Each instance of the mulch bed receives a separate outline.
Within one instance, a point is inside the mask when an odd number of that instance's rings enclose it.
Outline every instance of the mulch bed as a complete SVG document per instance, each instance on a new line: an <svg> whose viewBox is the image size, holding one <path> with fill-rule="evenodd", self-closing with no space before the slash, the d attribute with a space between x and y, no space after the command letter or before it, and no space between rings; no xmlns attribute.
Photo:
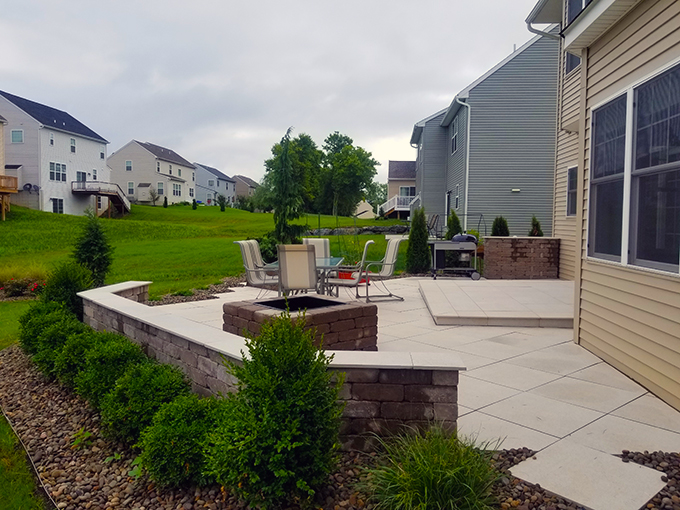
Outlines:
<svg viewBox="0 0 680 510"><path fill-rule="evenodd" d="M0 405L28 450L47 492L60 509L119 508L143 510L179 509L188 510L200 508L217 509L244 509L244 505L217 485L176 489L160 489L145 476L134 478L128 475L137 453L125 445L110 440L101 434L98 414L73 392L41 374L18 346L14 345L0 352ZM494 456L494 464L504 474L493 490L499 501L497 508L527 510L577 510L581 507L510 475L508 469L535 454L526 448L498 451ZM343 454L337 469L329 478L328 484L319 491L317 505L325 510L370 510L375 506L354 488L362 476L362 467L375 462L377 456L353 452ZM680 509L680 458L679 454L623 452L624 461L638 462L665 472L668 485L650 503L646 508ZM74 448L72 443L80 430L92 433L81 446Z"/></svg>

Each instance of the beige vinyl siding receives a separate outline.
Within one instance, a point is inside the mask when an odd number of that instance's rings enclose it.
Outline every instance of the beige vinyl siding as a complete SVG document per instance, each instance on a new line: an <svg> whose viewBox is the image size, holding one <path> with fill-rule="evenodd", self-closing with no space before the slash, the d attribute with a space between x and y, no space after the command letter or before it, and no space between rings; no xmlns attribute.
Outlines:
<svg viewBox="0 0 680 510"><path fill-rule="evenodd" d="M680 3L669 0L650 0L641 2L589 48L586 73L584 146L583 201L583 219L581 227L581 260L577 299L579 317L577 335L581 344L646 387L673 406L680 410L680 275L662 273L618 264L586 259L587 246L588 188L591 108L607 100L680 57Z"/></svg>
<svg viewBox="0 0 680 510"><path fill-rule="evenodd" d="M415 179L411 180L390 180L388 183L388 194L387 198L388 200L393 197L399 195L399 188L403 186L414 187L416 186Z"/></svg>
<svg viewBox="0 0 680 510"><path fill-rule="evenodd" d="M562 129L567 126L571 125L578 120L580 101L580 67L576 67L564 80L561 101L561 125ZM562 73L564 73L564 54L563 52Z"/></svg>

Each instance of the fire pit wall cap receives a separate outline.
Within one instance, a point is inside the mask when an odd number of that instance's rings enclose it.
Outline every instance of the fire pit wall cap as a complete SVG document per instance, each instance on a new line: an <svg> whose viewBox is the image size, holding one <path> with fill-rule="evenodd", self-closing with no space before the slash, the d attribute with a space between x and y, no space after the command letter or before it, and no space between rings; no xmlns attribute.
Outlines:
<svg viewBox="0 0 680 510"><path fill-rule="evenodd" d="M370 368L393 369L417 369L440 370L452 370L465 371L466 367L459 355L455 353L407 352L378 352L356 351L329 351L335 356L330 366L334 369Z"/></svg>

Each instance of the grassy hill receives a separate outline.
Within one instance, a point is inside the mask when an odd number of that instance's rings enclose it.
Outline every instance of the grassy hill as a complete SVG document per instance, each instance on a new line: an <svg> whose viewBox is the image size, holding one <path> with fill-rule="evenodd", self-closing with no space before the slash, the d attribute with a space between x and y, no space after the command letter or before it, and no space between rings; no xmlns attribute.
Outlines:
<svg viewBox="0 0 680 510"><path fill-rule="evenodd" d="M190 206L160 207L133 205L131 215L118 219L101 219L114 249L113 264L106 283L113 283L129 280L149 280L154 282L150 290L151 297L202 287L219 282L222 277L237 275L243 272L240 250L232 241L258 237L273 229L273 214L255 213L229 208L222 213L218 207L200 207L193 211ZM14 206L6 222L0 222L0 279L28 277L41 278L56 264L66 259L72 251L74 241L81 231L86 218L41 212ZM313 215L296 221L314 228L332 228L336 226L355 226L354 218ZM383 236L365 237L377 241L370 253L372 259L381 258L385 248ZM333 238L331 243L333 253L337 255L350 240ZM358 227L375 224L390 225L399 221L355 220Z"/></svg>

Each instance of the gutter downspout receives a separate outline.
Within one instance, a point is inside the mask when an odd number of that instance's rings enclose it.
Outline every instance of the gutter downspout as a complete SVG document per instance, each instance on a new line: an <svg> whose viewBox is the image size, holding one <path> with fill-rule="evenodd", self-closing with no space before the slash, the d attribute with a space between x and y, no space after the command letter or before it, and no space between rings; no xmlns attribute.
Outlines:
<svg viewBox="0 0 680 510"><path fill-rule="evenodd" d="M466 157L465 180L465 199L464 216L463 229L466 233L468 229L468 199L469 181L470 159L470 144L471 106L467 103L459 100L458 96L456 96L455 101L462 106L467 107L466 132Z"/></svg>
<svg viewBox="0 0 680 510"><path fill-rule="evenodd" d="M527 20L526 23L528 31L532 33L552 39L557 40L561 40L561 36L560 35L556 35L551 33L539 30L533 27L532 28L531 22Z"/></svg>

